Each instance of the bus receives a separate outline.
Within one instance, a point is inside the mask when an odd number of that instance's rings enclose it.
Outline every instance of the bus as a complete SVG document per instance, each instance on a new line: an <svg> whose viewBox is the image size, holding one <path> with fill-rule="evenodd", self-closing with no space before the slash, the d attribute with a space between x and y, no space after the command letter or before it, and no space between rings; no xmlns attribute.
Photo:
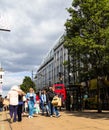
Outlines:
<svg viewBox="0 0 109 130"><path fill-rule="evenodd" d="M56 94L58 94L61 98L62 96L62 102L65 102L66 98L66 88L64 84L54 84L53 86Z"/></svg>

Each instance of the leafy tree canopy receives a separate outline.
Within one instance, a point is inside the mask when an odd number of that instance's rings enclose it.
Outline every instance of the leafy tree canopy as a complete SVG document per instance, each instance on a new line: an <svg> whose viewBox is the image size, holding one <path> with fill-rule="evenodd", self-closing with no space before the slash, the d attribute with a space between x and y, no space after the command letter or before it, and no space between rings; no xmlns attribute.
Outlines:
<svg viewBox="0 0 109 130"><path fill-rule="evenodd" d="M30 77L26 76L25 77L22 84L21 83L20 87L25 93L29 92L29 88L32 88L36 91L35 83L32 81Z"/></svg>
<svg viewBox="0 0 109 130"><path fill-rule="evenodd" d="M85 64L85 66L79 66L78 69L83 71L84 74L84 69L85 71L84 67L90 68L90 70L88 68L86 71L90 72L88 73L89 75L91 70L92 70L96 76L101 75L105 75L109 73L109 28L109 1L107 0L73 0L72 5L67 11L69 12L70 16L69 20L68 18L65 24L66 29L66 33L64 46L69 50L69 55L71 55L72 59L78 59L79 62ZM90 63L91 67L91 68L89 66Z"/></svg>

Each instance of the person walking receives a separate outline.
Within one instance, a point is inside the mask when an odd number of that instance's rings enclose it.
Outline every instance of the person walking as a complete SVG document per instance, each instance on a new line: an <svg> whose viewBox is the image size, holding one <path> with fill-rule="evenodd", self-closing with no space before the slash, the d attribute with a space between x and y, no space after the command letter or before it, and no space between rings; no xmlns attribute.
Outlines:
<svg viewBox="0 0 109 130"><path fill-rule="evenodd" d="M5 111L9 110L9 99L8 101L7 96L5 96L3 100L3 110Z"/></svg>
<svg viewBox="0 0 109 130"><path fill-rule="evenodd" d="M0 112L3 111L3 98L1 94L0 97Z"/></svg>
<svg viewBox="0 0 109 130"><path fill-rule="evenodd" d="M53 107L52 101L55 96L59 97L58 96L55 92L54 89L54 87L50 87L48 93L47 92L48 96L49 102L50 116L51 117L55 114L56 117L59 117L60 116L57 106L54 105Z"/></svg>
<svg viewBox="0 0 109 130"><path fill-rule="evenodd" d="M21 122L22 120L22 115L24 102L23 101L23 97L25 94L22 90L19 92L18 99L18 106L17 110L18 122Z"/></svg>
<svg viewBox="0 0 109 130"><path fill-rule="evenodd" d="M46 112L46 116L50 115L49 114L48 100L47 94L45 89L44 89L41 94L40 99L41 99L41 103L42 115L44 115L45 110Z"/></svg>
<svg viewBox="0 0 109 130"><path fill-rule="evenodd" d="M49 87L47 94L48 99L48 103L50 116L51 118L54 114L54 107L52 103L53 98L55 95L55 94L52 87Z"/></svg>
<svg viewBox="0 0 109 130"><path fill-rule="evenodd" d="M40 112L40 99L39 92L36 92L36 111L35 109L36 114L39 114Z"/></svg>
<svg viewBox="0 0 109 130"><path fill-rule="evenodd" d="M60 114L58 110L58 106L54 106L54 112L56 117L60 117ZM52 90L55 95L55 96L59 98L59 95L55 93L55 89L56 88L52 87Z"/></svg>
<svg viewBox="0 0 109 130"><path fill-rule="evenodd" d="M26 95L26 99L28 100L28 104L29 114L28 118L33 118L34 110L34 106L36 102L36 96L34 92L34 89L32 88L30 88L28 93Z"/></svg>
<svg viewBox="0 0 109 130"><path fill-rule="evenodd" d="M15 86L12 86L10 91L9 91L7 95L7 99L9 100L9 110L11 119L10 122L13 123L11 122L16 122L17 116L18 100L18 96L20 91L21 91L17 85L13 85Z"/></svg>

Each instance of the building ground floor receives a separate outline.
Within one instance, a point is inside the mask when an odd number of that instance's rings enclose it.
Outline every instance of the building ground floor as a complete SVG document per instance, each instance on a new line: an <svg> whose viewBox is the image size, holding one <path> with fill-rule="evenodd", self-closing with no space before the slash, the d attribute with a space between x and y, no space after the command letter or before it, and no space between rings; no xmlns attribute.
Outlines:
<svg viewBox="0 0 109 130"><path fill-rule="evenodd" d="M105 85L104 84L104 87L102 83L101 87L98 88L97 86L94 88L89 87L91 86L86 86L84 87L80 85L68 85L66 88L67 97L66 100L66 110L80 111L86 109L91 109L89 110L95 109L95 110L99 109L104 110L109 110L109 87Z"/></svg>

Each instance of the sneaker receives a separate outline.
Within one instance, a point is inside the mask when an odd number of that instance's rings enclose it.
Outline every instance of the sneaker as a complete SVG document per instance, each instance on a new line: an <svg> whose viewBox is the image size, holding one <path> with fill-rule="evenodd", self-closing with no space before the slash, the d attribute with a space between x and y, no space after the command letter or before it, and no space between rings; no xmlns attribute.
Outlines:
<svg viewBox="0 0 109 130"><path fill-rule="evenodd" d="M56 117L60 117L62 115L58 114Z"/></svg>
<svg viewBox="0 0 109 130"><path fill-rule="evenodd" d="M31 116L28 116L28 118L31 118Z"/></svg>
<svg viewBox="0 0 109 130"><path fill-rule="evenodd" d="M21 122L21 120L18 120L18 122Z"/></svg>
<svg viewBox="0 0 109 130"><path fill-rule="evenodd" d="M33 118L33 116L28 116L28 118Z"/></svg>

